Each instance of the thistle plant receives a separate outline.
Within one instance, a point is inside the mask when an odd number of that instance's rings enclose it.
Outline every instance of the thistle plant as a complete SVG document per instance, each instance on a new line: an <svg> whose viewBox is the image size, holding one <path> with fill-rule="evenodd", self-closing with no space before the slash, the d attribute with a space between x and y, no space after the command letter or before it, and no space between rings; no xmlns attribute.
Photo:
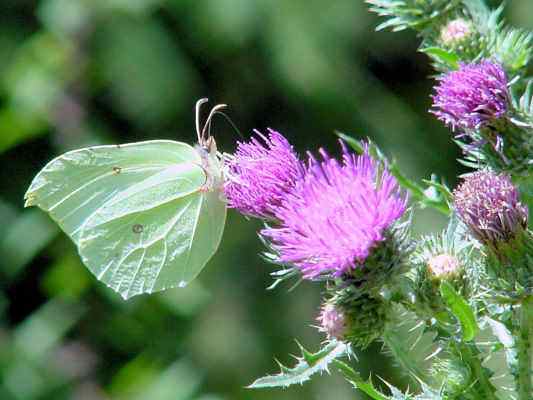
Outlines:
<svg viewBox="0 0 533 400"><path fill-rule="evenodd" d="M281 366L281 372L258 379L250 387L282 387L308 380L313 374L338 369L356 389L375 399L503 399L533 400L533 236L528 227L532 163L533 121L532 83L524 73L532 52L532 34L506 26L501 17L502 9L491 10L480 0L446 1L424 0L367 0L371 9L387 19L377 29L415 29L422 40L420 50L429 56L436 72L431 112L450 129L450 137L463 151L462 163L471 169L454 190L432 179L428 189L405 178L372 142L359 142L341 133L342 159L338 160L321 150L319 159L310 152L305 166L280 196L267 187L255 186L264 196L277 199L269 215L257 215L265 221L259 236L266 247L265 258L281 268L272 273L275 281L271 288L290 278L323 286L323 301L317 317L317 331L323 335L325 345L314 354L300 346L301 354L294 367ZM377 386L375 379L361 377L354 352L378 341L411 380L408 393L388 384ZM410 235L410 216L421 207L433 207L450 217L449 225L442 233L419 238ZM235 182L247 180L239 176L238 157L233 158ZM256 162L274 162L278 154L274 150ZM227 192L229 204L235 204L234 194ZM285 165L290 166L295 157L288 157ZM248 146L259 146L253 138Z"/></svg>
<svg viewBox="0 0 533 400"><path fill-rule="evenodd" d="M450 128L450 137L463 151L462 163L470 168L454 191L433 178L423 184L408 180L371 140L359 141L340 133L341 158L331 156L323 149L300 156L282 134L270 129L238 144L233 154L221 154L209 132L211 121L224 105L214 106L202 128L200 120L201 99L197 105L197 146L168 141L152 141L119 146L102 146L70 152L51 161L34 180L26 196L26 205L38 205L52 216L76 244L84 262L98 278L125 297L186 285L199 273L216 250L223 231L227 207L264 222L258 234L265 247L264 258L274 265L272 290L288 280L322 287L321 305L313 322L324 346L313 354L302 346L295 367L281 366L280 373L257 379L250 388L283 387L309 380L314 374L339 370L357 390L376 400L533 400L533 235L528 214L533 205L533 80L525 75L532 53L533 34L506 26L501 17L502 9L491 10L480 0L367 0L372 10L387 19L377 28L415 29L422 40L420 50L431 58L436 73L430 113ZM405 374L411 391L403 391L386 382L379 386L374 378L362 377L357 370L356 351L378 342ZM422 207L431 207L450 218L444 232L420 238L411 234L411 216ZM80 175L88 182L80 186Z"/></svg>

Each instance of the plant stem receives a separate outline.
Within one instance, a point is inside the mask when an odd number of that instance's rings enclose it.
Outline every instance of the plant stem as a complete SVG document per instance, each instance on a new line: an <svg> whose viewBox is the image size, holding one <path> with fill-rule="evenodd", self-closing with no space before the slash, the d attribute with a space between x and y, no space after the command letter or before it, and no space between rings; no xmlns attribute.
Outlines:
<svg viewBox="0 0 533 400"><path fill-rule="evenodd" d="M476 380L476 384L472 388L476 393L474 398L481 400L498 400L497 396L495 395L496 389L490 381L488 376L477 354L477 349L472 344L462 343L457 346L457 349L464 362L468 364Z"/></svg>
<svg viewBox="0 0 533 400"><path fill-rule="evenodd" d="M533 398L533 394L531 380L531 373L532 369L531 360L531 342L533 338L533 296L526 297L519 308L518 327L518 333L516 337L516 343L518 363L518 377L517 381L519 400L530 400Z"/></svg>

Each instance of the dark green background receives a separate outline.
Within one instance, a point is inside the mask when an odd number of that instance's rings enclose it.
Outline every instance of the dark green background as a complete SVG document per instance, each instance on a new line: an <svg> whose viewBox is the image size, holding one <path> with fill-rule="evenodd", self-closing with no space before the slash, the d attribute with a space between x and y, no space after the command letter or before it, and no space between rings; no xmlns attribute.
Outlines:
<svg viewBox="0 0 533 400"><path fill-rule="evenodd" d="M37 209L22 210L23 195L33 176L53 157L66 151L88 145L166 138L189 142L195 142L193 105L200 96L231 105L228 114L247 138L253 129L275 128L286 135L301 152L323 146L338 155L334 129L375 140L389 155L393 155L409 178L428 178L433 171L455 185L457 174L463 172L454 160L460 155L451 142L449 132L428 113L432 80L427 58L416 53L417 39L413 33L373 32L378 20L360 0L0 0L0 399L92 399L185 399L208 400L236 399L357 399L355 393L338 375L317 377L309 384L284 390L251 391L243 388L259 376L277 369L273 358L290 363L289 353L297 353L294 337L315 350L322 338L312 326L320 303L320 286L306 282L290 293L287 286L266 292L273 267L261 261L256 221L248 221L231 210L221 248L192 286L125 302L94 279L82 265L70 241ZM358 359L361 367L400 385L405 382L376 345ZM533 27L533 4L527 0L510 1L509 16L517 25ZM213 128L220 149L231 153L239 136L220 118ZM416 212L415 229L417 233L437 231L445 222L435 212Z"/></svg>

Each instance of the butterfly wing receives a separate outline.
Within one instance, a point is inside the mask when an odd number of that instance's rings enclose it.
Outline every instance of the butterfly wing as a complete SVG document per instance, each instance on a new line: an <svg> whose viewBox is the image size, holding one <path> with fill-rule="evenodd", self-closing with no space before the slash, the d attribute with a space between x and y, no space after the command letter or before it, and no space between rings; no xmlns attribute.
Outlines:
<svg viewBox="0 0 533 400"><path fill-rule="evenodd" d="M36 205L48 212L51 216L76 244L83 261L95 276L126 298L143 293L148 293L186 284L198 274L216 250L220 241L225 221L226 207L216 188L206 188L207 177L198 151L185 143L169 141L150 141L118 146L100 146L69 152L53 160L36 176L26 195L26 206Z"/></svg>

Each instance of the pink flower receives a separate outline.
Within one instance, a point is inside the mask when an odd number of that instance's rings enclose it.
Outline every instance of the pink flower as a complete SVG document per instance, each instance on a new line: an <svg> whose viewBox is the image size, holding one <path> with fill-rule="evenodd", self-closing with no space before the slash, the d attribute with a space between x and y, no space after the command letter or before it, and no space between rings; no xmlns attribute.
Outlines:
<svg viewBox="0 0 533 400"><path fill-rule="evenodd" d="M504 174L498 174L488 171L479 171L467 176L454 192L454 206L459 216L477 239L486 244L491 244L511 239L519 229L526 229L528 222L528 208L520 203L518 191L511 181L510 177Z"/></svg>
<svg viewBox="0 0 533 400"><path fill-rule="evenodd" d="M505 116L507 112L510 97L508 89L508 80L502 65L485 60L477 64L461 64L459 70L450 72L442 77L435 89L436 93L433 97L433 107L430 111L446 124L453 128L470 129L477 129Z"/></svg>
<svg viewBox="0 0 533 400"><path fill-rule="evenodd" d="M304 277L312 279L324 275L340 276L356 268L365 261L374 247L384 240L386 230L404 214L407 199L401 195L398 185L394 177L365 151L363 155L357 156L349 152L343 144L343 161L339 162L328 156L324 150L319 150L323 161L318 161L311 154L304 176L275 211L275 215L281 225L265 229L260 233L272 242L273 249L278 252L280 262L293 264L303 272Z"/></svg>
<svg viewBox="0 0 533 400"><path fill-rule="evenodd" d="M272 218L274 211L283 201L287 194L294 186L296 181L303 176L303 166L293 148L281 134L269 128L267 137L256 131L256 136L246 143L240 142L235 153L227 162L228 170L227 180L224 189L228 202L228 206L236 209L243 214L260 218Z"/></svg>

